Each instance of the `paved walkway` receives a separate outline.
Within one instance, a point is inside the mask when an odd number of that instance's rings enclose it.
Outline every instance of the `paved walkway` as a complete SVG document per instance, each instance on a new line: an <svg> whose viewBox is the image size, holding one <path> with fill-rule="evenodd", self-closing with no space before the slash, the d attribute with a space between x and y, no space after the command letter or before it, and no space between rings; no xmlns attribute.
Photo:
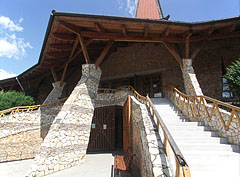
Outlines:
<svg viewBox="0 0 240 177"><path fill-rule="evenodd" d="M52 174L48 175L48 177L100 177L112 177L112 170L114 162L114 158L112 154L113 153L104 153L100 154L87 154L86 157L86 161L84 164L77 166ZM14 162L0 163L0 177L24 177L24 176L31 165L33 161L33 159L28 160L16 161Z"/></svg>

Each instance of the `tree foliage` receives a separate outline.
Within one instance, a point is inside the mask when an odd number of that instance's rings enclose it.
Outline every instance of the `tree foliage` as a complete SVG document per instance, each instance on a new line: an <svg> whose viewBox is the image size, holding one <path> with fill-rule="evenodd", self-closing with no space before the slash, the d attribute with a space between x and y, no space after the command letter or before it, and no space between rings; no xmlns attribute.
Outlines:
<svg viewBox="0 0 240 177"><path fill-rule="evenodd" d="M224 76L225 79L227 79L228 84L230 88L234 95L234 96L238 96L239 98L240 94L240 59L232 63L232 65L227 68L227 71L225 75Z"/></svg>
<svg viewBox="0 0 240 177"><path fill-rule="evenodd" d="M0 92L0 111L3 110L8 109L13 107L22 106L28 106L33 105L35 104L34 99L30 96L26 96L25 93L21 92L11 91L7 92Z"/></svg>

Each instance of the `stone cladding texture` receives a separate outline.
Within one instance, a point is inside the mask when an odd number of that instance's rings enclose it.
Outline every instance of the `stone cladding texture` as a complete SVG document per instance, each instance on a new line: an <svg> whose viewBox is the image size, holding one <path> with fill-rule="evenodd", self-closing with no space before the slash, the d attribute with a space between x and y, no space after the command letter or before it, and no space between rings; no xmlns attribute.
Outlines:
<svg viewBox="0 0 240 177"><path fill-rule="evenodd" d="M165 153L164 147L160 137L157 130L156 125L152 122L154 122L148 110L146 105L140 103L131 95L132 105L132 137L133 154L137 154L133 158L132 166L133 172L133 176L150 177L161 177L170 176L170 170Z"/></svg>
<svg viewBox="0 0 240 177"><path fill-rule="evenodd" d="M71 167L80 163L84 162L86 152L89 140L92 119L94 111L95 99L97 95L97 91L101 74L100 68L96 69L94 65L90 65L86 64L82 66L82 76L79 82L69 97L56 117L50 129L41 146L41 153L35 158L31 168L28 172L26 176L33 177L42 176Z"/></svg>
<svg viewBox="0 0 240 177"><path fill-rule="evenodd" d="M57 82L53 83L52 82L53 88L51 92L50 92L48 96L43 103L44 104L46 104L58 101L62 94L63 89L64 89L65 84L64 82L62 86L60 85L60 81Z"/></svg>
<svg viewBox="0 0 240 177"><path fill-rule="evenodd" d="M109 106L123 106L126 100L128 95L132 95L132 92L130 92L126 89L124 89L122 90L117 91L114 93L99 93L96 98L95 104L95 108Z"/></svg>
<svg viewBox="0 0 240 177"><path fill-rule="evenodd" d="M184 115L188 117L191 121L198 121L206 123L204 124L210 127L212 131L216 131L220 137L226 137L228 140L228 142L233 144L240 145L240 132L239 123L235 115L233 118L228 130L226 131L224 128L217 111L216 108L214 109L213 114L211 119L210 121L204 109L204 106L201 104L199 111L199 117L193 116L190 107L194 105L190 104L187 110L185 106L182 110L183 107L177 103L177 102L175 99L171 99L171 100L178 109L182 111ZM231 114L231 113L227 111L220 108L219 109L220 113L225 123L226 126L228 122ZM212 105L208 104L206 106L210 116L212 109Z"/></svg>
<svg viewBox="0 0 240 177"><path fill-rule="evenodd" d="M9 161L26 159L33 158L40 152L40 147L42 142L42 138L40 138L40 128L30 128L27 130L22 131L15 133L17 134L9 134L9 135L2 138L0 138L0 148L1 146L0 153L0 162L4 162ZM15 128L18 126L16 125L13 127Z"/></svg>
<svg viewBox="0 0 240 177"><path fill-rule="evenodd" d="M183 63L182 72L184 80L185 91L187 95L197 96L198 95L203 95L202 91L199 84L195 73L192 64L192 59L183 59Z"/></svg>
<svg viewBox="0 0 240 177"><path fill-rule="evenodd" d="M57 105L55 104L53 104L48 107L41 107L41 121L40 119L41 125L40 123L41 127L41 137L44 139L48 133L49 130L56 116L59 112L61 109L63 105L63 103Z"/></svg>
<svg viewBox="0 0 240 177"><path fill-rule="evenodd" d="M28 112L20 112L10 115L5 116L0 119L0 148L1 146L0 153L0 162L16 160L31 158L35 157L36 155L39 151L42 140L40 137L40 112L41 111L37 110L36 111Z"/></svg>

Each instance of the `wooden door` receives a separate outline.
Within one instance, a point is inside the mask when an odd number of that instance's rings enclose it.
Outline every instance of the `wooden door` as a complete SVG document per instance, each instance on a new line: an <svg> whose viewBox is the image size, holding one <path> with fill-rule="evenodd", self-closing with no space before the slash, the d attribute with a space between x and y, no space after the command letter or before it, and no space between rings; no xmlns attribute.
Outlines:
<svg viewBox="0 0 240 177"><path fill-rule="evenodd" d="M128 98L125 103L123 109L123 152L126 153L128 148L131 148L132 146L131 135L132 137L131 126L131 100L129 95Z"/></svg>
<svg viewBox="0 0 240 177"><path fill-rule="evenodd" d="M92 121L92 125L88 147L88 151L106 151L113 150L115 147L115 107L113 106L108 106L110 107L105 107L95 108L94 112L94 116Z"/></svg>

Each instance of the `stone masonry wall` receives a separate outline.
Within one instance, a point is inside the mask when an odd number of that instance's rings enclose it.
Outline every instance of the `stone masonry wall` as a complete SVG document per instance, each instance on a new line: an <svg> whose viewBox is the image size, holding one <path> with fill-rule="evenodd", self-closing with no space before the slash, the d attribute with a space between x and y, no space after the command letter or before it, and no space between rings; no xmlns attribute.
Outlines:
<svg viewBox="0 0 240 177"><path fill-rule="evenodd" d="M183 63L182 72L184 80L185 91L187 95L197 96L203 95L202 91L197 79L196 75L192 66L192 59L183 59Z"/></svg>
<svg viewBox="0 0 240 177"><path fill-rule="evenodd" d="M15 134L9 134L9 135L2 138L0 138L0 162L4 162L9 161L26 159L33 158L40 152L40 147L42 142L42 138L40 138L40 128L30 128L27 130L18 132L17 130ZM17 128L16 124L13 128ZM6 131L6 130L7 129L3 130Z"/></svg>
<svg viewBox="0 0 240 177"><path fill-rule="evenodd" d="M35 157L38 152L39 154L40 145L42 141L40 137L40 112L41 111L37 110L36 111L28 112L20 112L5 116L0 118L0 148L1 146L0 153L0 162L1 162L24 159L31 158Z"/></svg>
<svg viewBox="0 0 240 177"><path fill-rule="evenodd" d="M55 118L61 109L63 105L63 103L61 104L57 104L59 105L53 104L48 107L42 107L41 110L41 137L44 139L48 133L49 130Z"/></svg>
<svg viewBox="0 0 240 177"><path fill-rule="evenodd" d="M101 76L101 72L100 68L96 69L94 65L86 65L88 64L82 66L82 77L70 96L64 104L61 110L56 117L50 129L41 146L41 153L35 158L31 168L27 173L27 176L31 177L35 177L42 176L61 170L65 169L84 162L86 152L89 140L92 119L94 111L95 99L97 95L97 91L99 82Z"/></svg>
<svg viewBox="0 0 240 177"><path fill-rule="evenodd" d="M114 93L99 93L96 98L95 104L95 108L99 107L112 106L123 106L127 98L127 97L130 93L131 96L133 94L126 89L122 89L124 90L119 90Z"/></svg>
<svg viewBox="0 0 240 177"><path fill-rule="evenodd" d="M170 176L170 169L166 159L163 143L161 142L161 138L158 133L156 128L145 104L140 103L131 95L132 109L132 138L133 154L135 154L133 158L132 167L133 170L131 174L135 177L161 177Z"/></svg>
<svg viewBox="0 0 240 177"><path fill-rule="evenodd" d="M207 115L204 109L204 107L201 103L199 114L201 116L193 116L191 111L190 107L187 108L185 105L183 110L183 107L177 103L177 102L175 99L171 98L171 100L177 108L181 110L185 116L186 116L192 121L200 121L206 123L204 124L210 127L212 131L217 131L219 136L223 137L227 137L229 142L230 143L238 145L240 145L240 125L236 117L237 116L234 116L231 123L229 127L229 129L227 132L224 128L215 107L211 120L209 120ZM219 108L219 110L224 121L226 126L230 117L231 113ZM209 113L209 115L211 114L212 106L213 105L207 104L206 107ZM189 104L189 106L192 106L192 104ZM197 114L195 111L195 115Z"/></svg>
<svg viewBox="0 0 240 177"><path fill-rule="evenodd" d="M48 96L43 103L44 104L46 104L58 101L62 94L63 89L64 89L65 84L64 82L62 86L60 85L60 81L57 82L53 83L52 82L53 88L51 92L50 92Z"/></svg>

